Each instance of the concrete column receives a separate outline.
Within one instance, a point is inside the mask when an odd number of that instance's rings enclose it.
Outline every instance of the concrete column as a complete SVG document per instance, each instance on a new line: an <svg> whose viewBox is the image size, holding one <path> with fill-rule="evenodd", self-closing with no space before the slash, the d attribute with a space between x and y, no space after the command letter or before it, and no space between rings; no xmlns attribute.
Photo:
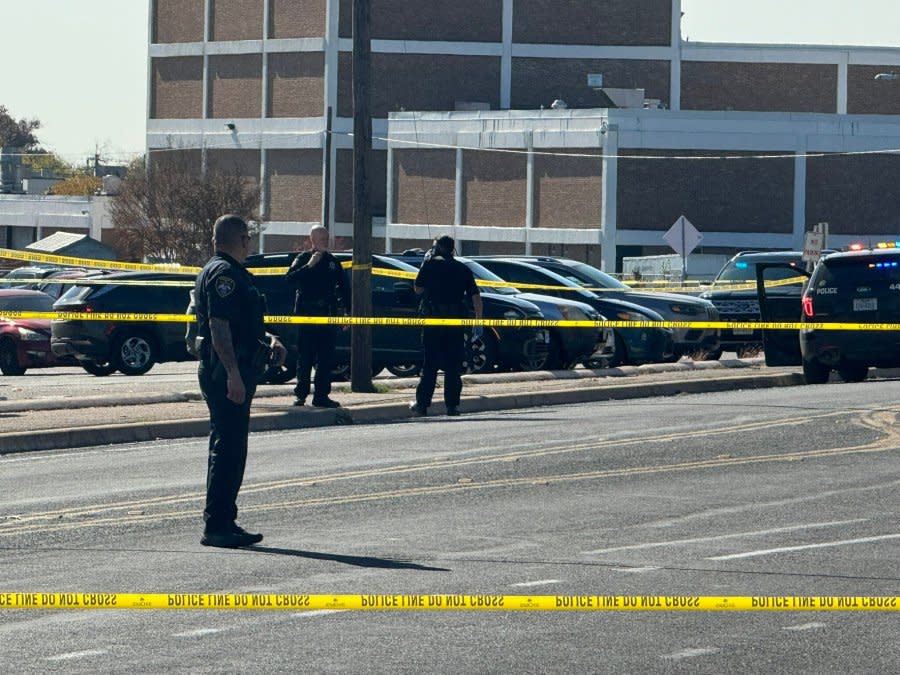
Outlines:
<svg viewBox="0 0 900 675"><path fill-rule="evenodd" d="M798 140L794 163L794 186L792 238L794 250L802 250L804 245L806 226L806 197L807 175L807 161L806 154L808 146L808 140L806 136L800 136Z"/></svg>
<svg viewBox="0 0 900 675"><path fill-rule="evenodd" d="M338 82L339 30L339 0L328 0L326 8L326 24L323 119L327 116L329 107L333 110L332 125L338 114L337 96ZM336 169L337 145L333 136L330 146L329 158L325 158L325 144L323 139L323 176L327 163L330 175L330 195L326 196L329 201L329 222L322 224L332 230L335 219L336 195L335 185L336 181Z"/></svg>
<svg viewBox="0 0 900 675"><path fill-rule="evenodd" d="M838 65L837 90L837 114L845 115L848 111L848 79L849 57L849 52L841 52L840 55Z"/></svg>
<svg viewBox="0 0 900 675"><path fill-rule="evenodd" d="M610 124L605 131L600 131L600 145L604 158L602 162L602 196L601 219L601 269L609 274L616 273L617 229L618 156L619 148L618 126Z"/></svg>
<svg viewBox="0 0 900 675"><path fill-rule="evenodd" d="M204 18L202 80L202 89L201 116L203 120L208 119L209 111L209 62L208 45L211 39L212 27L212 0L204 0ZM207 149L205 139L205 131L201 131L201 174L205 176L207 172L208 164Z"/></svg>
<svg viewBox="0 0 900 675"><path fill-rule="evenodd" d="M525 144L528 152L527 156L526 175L526 209L525 226L526 230L525 235L525 255L532 255L531 229L534 227L534 210L535 180L534 165L535 159L533 143L533 131L528 131L525 135Z"/></svg>
<svg viewBox="0 0 900 675"><path fill-rule="evenodd" d="M681 28L682 0L673 0L672 5L672 25L671 42L673 54L671 62L670 85L670 92L669 109L676 111L681 110L681 57L682 51Z"/></svg>
<svg viewBox="0 0 900 675"><path fill-rule="evenodd" d="M455 192L454 226L459 226L463 224L464 175L463 166L464 157L462 148L457 146L456 153ZM456 144L459 145L458 139Z"/></svg>
<svg viewBox="0 0 900 675"><path fill-rule="evenodd" d="M502 43L500 108L504 110L510 109L511 105L512 50L514 4L514 0L503 0L502 13Z"/></svg>
<svg viewBox="0 0 900 675"><path fill-rule="evenodd" d="M392 253L392 247L391 228L394 218L393 210L394 202L394 150L388 141L387 153L386 182L386 198L385 221L385 253Z"/></svg>

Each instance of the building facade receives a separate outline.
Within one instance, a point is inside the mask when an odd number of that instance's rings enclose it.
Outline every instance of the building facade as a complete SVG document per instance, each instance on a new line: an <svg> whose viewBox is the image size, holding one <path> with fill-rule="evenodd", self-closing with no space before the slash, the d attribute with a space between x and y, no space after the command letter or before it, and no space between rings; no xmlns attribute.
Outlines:
<svg viewBox="0 0 900 675"><path fill-rule="evenodd" d="M680 38L681 0L419 0L372 0L374 153L375 249L397 250L426 242L436 232L453 229L466 251L564 253L613 268L622 256L666 251L660 235L682 214L704 232L704 246L716 249L793 247L809 225L827 220L836 234L875 236L897 232L898 197L889 188L900 176L900 154L874 151L900 149L900 82L874 76L900 69L900 49L689 43ZM152 0L150 14L147 147L151 162L180 161L239 172L260 185L265 229L260 250L288 249L328 212L328 226L343 245L352 245L351 0ZM597 85L599 75L604 90L638 90L660 110L600 109L609 99ZM333 115L330 154L325 156L329 109ZM546 110L555 99L567 102L567 110Z"/></svg>

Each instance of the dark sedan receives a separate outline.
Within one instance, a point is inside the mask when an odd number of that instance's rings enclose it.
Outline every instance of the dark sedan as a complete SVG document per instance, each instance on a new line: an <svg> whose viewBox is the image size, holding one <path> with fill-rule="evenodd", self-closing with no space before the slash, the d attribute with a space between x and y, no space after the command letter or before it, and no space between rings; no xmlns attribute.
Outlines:
<svg viewBox="0 0 900 675"><path fill-rule="evenodd" d="M539 293L588 304L610 320L635 321L663 321L662 316L657 312L627 301L608 299L585 290L582 286L551 271L529 263L514 260L485 257L475 257L476 261L508 282L544 286ZM611 365L637 364L670 361L675 357L672 330L667 328L616 328L614 332L615 346L614 357Z"/></svg>
<svg viewBox="0 0 900 675"><path fill-rule="evenodd" d="M582 262L564 258L539 256L513 258L544 268L591 290L599 289L596 294L600 297L631 302L659 313L665 320L702 322L707 321L718 321L718 312L713 303L708 300L681 294L635 290L601 270ZM676 357L697 355L703 358L706 354L715 353L719 348L719 331L715 329L689 328L672 329Z"/></svg>

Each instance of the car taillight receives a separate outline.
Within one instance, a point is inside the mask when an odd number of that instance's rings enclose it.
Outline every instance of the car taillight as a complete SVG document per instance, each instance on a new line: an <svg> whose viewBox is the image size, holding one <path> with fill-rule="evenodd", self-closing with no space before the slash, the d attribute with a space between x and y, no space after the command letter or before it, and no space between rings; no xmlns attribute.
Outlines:
<svg viewBox="0 0 900 675"><path fill-rule="evenodd" d="M806 317L814 317L814 312L813 299L811 295L804 295L802 298L802 304L803 312Z"/></svg>

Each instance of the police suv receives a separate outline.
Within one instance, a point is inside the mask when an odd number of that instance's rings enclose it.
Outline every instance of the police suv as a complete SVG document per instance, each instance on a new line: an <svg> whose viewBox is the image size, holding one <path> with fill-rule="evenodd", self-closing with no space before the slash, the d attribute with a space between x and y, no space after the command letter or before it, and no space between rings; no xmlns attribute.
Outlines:
<svg viewBox="0 0 900 675"><path fill-rule="evenodd" d="M802 296L802 322L808 323L900 323L900 241L880 245L872 250L856 246L850 251L827 255L818 262ZM866 379L869 367L900 367L900 331L819 330L805 327L800 333L800 346L805 379L809 384L826 382L833 368L845 382L857 382Z"/></svg>

